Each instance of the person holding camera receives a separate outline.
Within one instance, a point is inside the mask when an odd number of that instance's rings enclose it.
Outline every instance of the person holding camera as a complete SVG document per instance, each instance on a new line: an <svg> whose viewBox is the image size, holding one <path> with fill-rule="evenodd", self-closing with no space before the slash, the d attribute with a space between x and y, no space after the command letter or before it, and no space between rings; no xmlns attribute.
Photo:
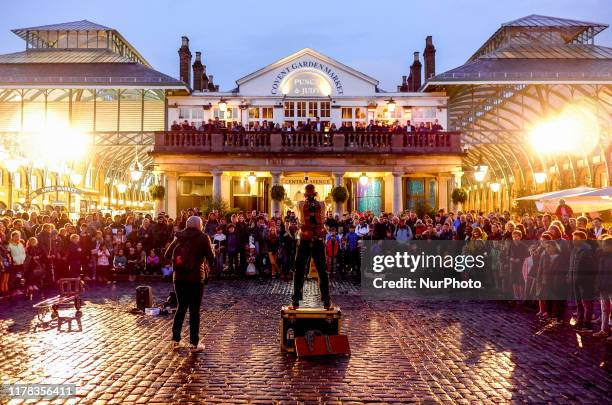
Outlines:
<svg viewBox="0 0 612 405"><path fill-rule="evenodd" d="M298 203L297 209L301 225L297 249L294 282L294 291L292 297L292 309L298 308L300 300L303 298L303 292L304 276L311 259L314 261L319 277L319 286L324 309L331 309L331 302L329 290L329 281L326 269L325 248L325 239L326 233L324 222L325 203L316 199L317 195L313 184L306 185L304 194L305 200Z"/></svg>

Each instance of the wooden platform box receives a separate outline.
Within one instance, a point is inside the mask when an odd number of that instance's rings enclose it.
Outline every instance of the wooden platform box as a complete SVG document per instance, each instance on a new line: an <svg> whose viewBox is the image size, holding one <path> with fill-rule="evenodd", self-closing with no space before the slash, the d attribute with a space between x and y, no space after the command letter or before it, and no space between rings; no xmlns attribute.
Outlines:
<svg viewBox="0 0 612 405"><path fill-rule="evenodd" d="M321 335L333 336L341 334L341 312L340 308L335 307L328 310L321 308L300 308L293 310L284 305L281 310L280 338L281 346L281 350L287 352L295 353L295 337L305 337L308 331Z"/></svg>

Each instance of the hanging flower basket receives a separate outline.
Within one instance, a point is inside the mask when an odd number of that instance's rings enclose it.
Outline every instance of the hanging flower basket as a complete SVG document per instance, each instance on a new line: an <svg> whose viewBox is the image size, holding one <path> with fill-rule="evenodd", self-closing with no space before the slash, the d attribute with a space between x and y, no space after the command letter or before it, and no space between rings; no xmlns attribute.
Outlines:
<svg viewBox="0 0 612 405"><path fill-rule="evenodd" d="M454 204L462 204L466 202L468 198L467 192L462 188L458 188L454 189L451 195L451 198Z"/></svg>
<svg viewBox="0 0 612 405"><path fill-rule="evenodd" d="M165 190L164 186L158 185L151 185L149 188L149 193L152 199L155 200L163 200L165 195Z"/></svg>
<svg viewBox="0 0 612 405"><path fill-rule="evenodd" d="M343 186L335 186L331 191L331 195L334 202L339 203L344 203L348 200L349 196L349 194L347 188Z"/></svg>
<svg viewBox="0 0 612 405"><path fill-rule="evenodd" d="M270 193L272 200L277 201L283 201L285 198L285 189L283 186L279 185L273 185L270 190Z"/></svg>

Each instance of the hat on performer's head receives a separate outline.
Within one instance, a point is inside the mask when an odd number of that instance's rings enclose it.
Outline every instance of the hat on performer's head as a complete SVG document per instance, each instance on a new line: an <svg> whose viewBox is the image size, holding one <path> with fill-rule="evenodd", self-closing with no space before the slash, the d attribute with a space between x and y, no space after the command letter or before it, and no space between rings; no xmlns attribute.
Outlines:
<svg viewBox="0 0 612 405"><path fill-rule="evenodd" d="M305 190L304 195L307 196L314 196L317 194L315 190L315 186L312 184L308 184L305 186Z"/></svg>

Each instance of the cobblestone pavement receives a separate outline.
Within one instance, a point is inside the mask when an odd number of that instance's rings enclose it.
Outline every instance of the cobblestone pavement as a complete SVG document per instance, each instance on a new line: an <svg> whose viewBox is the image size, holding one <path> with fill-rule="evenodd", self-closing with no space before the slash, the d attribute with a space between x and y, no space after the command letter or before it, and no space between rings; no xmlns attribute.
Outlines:
<svg viewBox="0 0 612 405"><path fill-rule="evenodd" d="M345 332L349 334L353 355L348 357L319 360L300 360L279 351L279 313L281 305L288 302L291 287L282 281L218 281L206 287L202 308L202 329L207 349L204 353L170 352L168 347L171 325L171 317L149 317L128 313L134 302L134 283L92 288L84 294L83 332L32 331L35 315L29 303L24 301L0 306L0 378L3 382L74 383L78 386L78 397L67 400L55 399L52 403L130 404L137 403L396 403L418 402L475 403L611 403L610 346L587 336L581 337L566 327L546 329L533 319L533 313L492 302L465 303L443 302L390 302L361 300L357 286L347 282L333 284L334 301L343 311ZM166 297L171 285L152 282L157 302ZM307 282L306 294L314 305L316 285Z"/></svg>

